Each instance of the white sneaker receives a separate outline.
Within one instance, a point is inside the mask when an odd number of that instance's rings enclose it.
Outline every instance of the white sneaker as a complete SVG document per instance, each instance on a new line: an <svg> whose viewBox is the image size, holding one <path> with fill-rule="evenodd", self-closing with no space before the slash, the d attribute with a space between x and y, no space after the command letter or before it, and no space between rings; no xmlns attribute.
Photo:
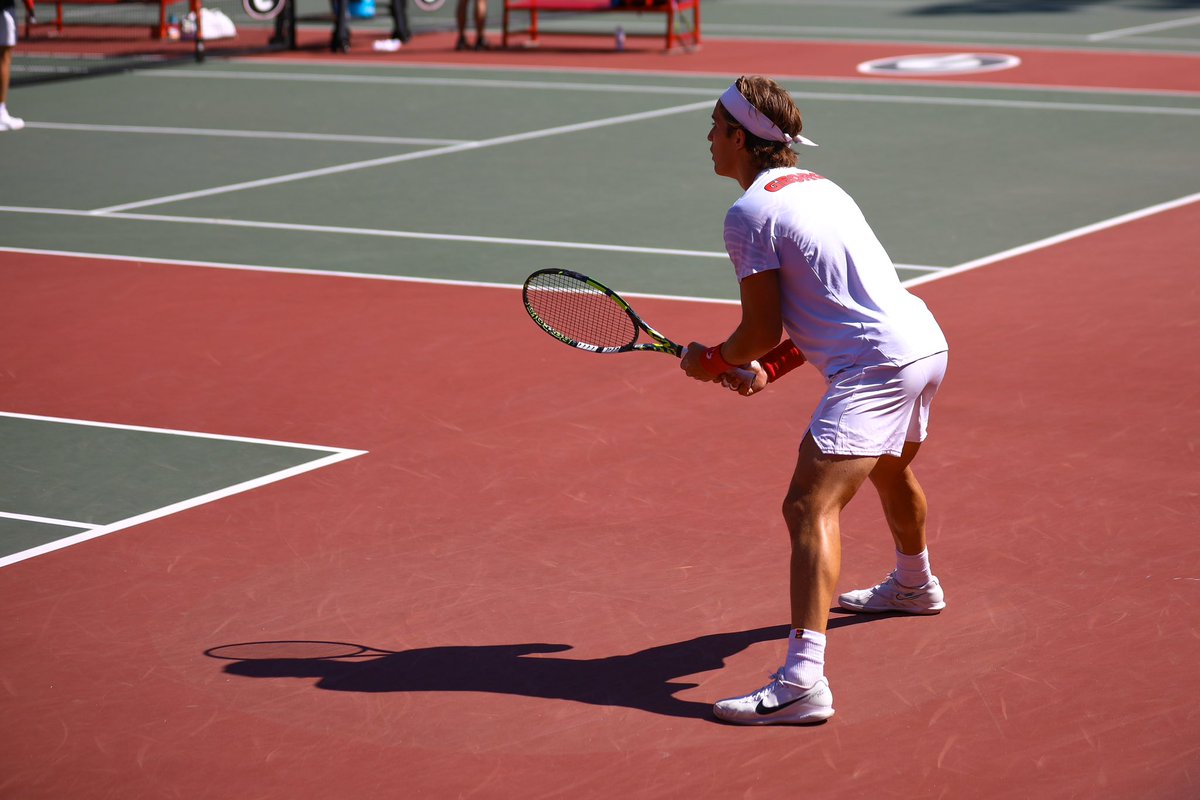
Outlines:
<svg viewBox="0 0 1200 800"><path fill-rule="evenodd" d="M0 117L0 131L14 131L19 130L26 126L23 119L10 116L7 113Z"/></svg>
<svg viewBox="0 0 1200 800"><path fill-rule="evenodd" d="M722 700L714 705L713 711L718 718L729 722L748 725L816 723L827 719L833 715L832 694L826 679L822 677L809 689L786 681L777 673L770 684L747 696Z"/></svg>
<svg viewBox="0 0 1200 800"><path fill-rule="evenodd" d="M851 611L872 613L889 612L901 612L920 615L933 615L945 608L944 593L937 578L933 578L923 586L914 588L901 585L896 581L894 571L881 583L869 589L855 590L839 595L838 602L841 607Z"/></svg>

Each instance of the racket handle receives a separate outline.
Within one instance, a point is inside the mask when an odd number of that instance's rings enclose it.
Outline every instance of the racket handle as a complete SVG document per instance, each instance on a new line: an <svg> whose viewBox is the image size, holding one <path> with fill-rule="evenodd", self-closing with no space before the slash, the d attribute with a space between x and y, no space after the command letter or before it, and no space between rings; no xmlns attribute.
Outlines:
<svg viewBox="0 0 1200 800"><path fill-rule="evenodd" d="M733 370L744 382L752 384L756 375L753 371L741 368L736 368ZM688 346L685 345L681 346L680 357L681 359L685 357L688 351ZM756 364L758 362L751 362Z"/></svg>

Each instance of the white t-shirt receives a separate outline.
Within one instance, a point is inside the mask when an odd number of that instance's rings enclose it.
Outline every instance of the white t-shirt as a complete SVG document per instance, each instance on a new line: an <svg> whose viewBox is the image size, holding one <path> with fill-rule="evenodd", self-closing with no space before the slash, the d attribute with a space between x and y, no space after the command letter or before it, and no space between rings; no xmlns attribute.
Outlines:
<svg viewBox="0 0 1200 800"><path fill-rule="evenodd" d="M757 272L779 269L783 323L788 336L822 374L829 377L848 368L881 365L900 366L948 349L944 334L923 302L902 287L892 262L851 197L832 182L810 171L791 168L766 169L727 213L724 226L725 244L739 281Z"/></svg>

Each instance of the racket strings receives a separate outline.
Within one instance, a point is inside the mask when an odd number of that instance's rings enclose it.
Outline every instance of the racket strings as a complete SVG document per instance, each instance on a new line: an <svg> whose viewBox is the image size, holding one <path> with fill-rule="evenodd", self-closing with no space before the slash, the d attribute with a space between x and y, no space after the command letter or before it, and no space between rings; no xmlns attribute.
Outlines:
<svg viewBox="0 0 1200 800"><path fill-rule="evenodd" d="M526 299L533 311L544 325L580 343L600 347L619 347L634 343L638 337L638 328L622 306L618 305L608 294L570 275L548 273L535 276L526 286Z"/></svg>

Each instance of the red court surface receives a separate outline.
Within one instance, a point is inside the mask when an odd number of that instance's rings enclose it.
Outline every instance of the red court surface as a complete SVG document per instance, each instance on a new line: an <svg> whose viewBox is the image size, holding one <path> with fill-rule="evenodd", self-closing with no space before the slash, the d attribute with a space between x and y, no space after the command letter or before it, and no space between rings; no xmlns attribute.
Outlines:
<svg viewBox="0 0 1200 800"><path fill-rule="evenodd" d="M542 36L542 46L532 49L514 46L506 50L455 52L453 34L422 34L394 55L373 52L372 41L386 34L357 31L353 33L351 53L319 56L341 62L449 65L564 70L612 70L727 75L762 74L781 79L857 78L871 82L908 83L951 83L1191 93L1200 93L1200 55L1078 50L1069 51L976 44L933 45L926 43L706 39L698 53L666 53L659 37L631 39L626 51L615 51L611 37ZM863 75L857 71L858 64L878 59L919 54L951 54L966 52L1018 55L1022 62L1017 67L999 71L928 78ZM268 56L272 58L312 58L319 53L306 50Z"/></svg>
<svg viewBox="0 0 1200 800"><path fill-rule="evenodd" d="M787 541L776 510L819 382L807 369L752 400L687 380L661 355L592 356L557 345L524 318L517 291L0 254L0 280L10 300L0 322L0 397L3 410L368 449L368 455L2 569L0 798L690 797L1131 798L1186 800L1200 795L1200 551L1197 547L1200 354L1193 258L1199 203L919 287L952 340L951 368L918 469L931 500L930 546L950 607L935 618L833 616L828 657L837 715L825 726L743 729L711 720L711 701L758 687L782 658ZM842 589L873 583L891 568L891 548L875 499L859 497L845 518ZM641 300L637 307L668 334L714 341L737 320L733 306ZM351 642L377 650L338 658L315 645L262 645L279 642Z"/></svg>

